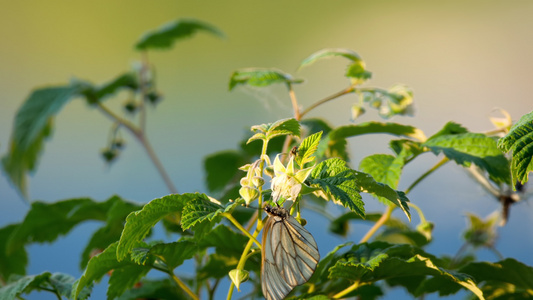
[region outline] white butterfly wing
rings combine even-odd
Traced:
[[[272,215],[267,220],[263,231],[262,274],[262,290],[264,295],[267,300],[278,300],[282,299],[296,286],[307,282],[312,275],[320,258],[317,246],[315,241],[311,234],[293,217],[289,215],[285,218],[280,216]]]

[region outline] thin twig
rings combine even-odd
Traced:
[[[261,248],[261,245],[254,236],[251,235],[248,231],[244,229],[240,223],[230,214],[228,213],[223,213],[222,215],[232,222],[236,227],[248,237],[255,242],[258,247]]]
[[[426,177],[428,176],[443,165],[450,160],[446,157],[445,157],[434,166],[429,170],[423,174],[408,187],[405,192],[407,194],[420,182]]]
[[[355,90],[355,86],[351,86],[347,88],[320,100],[316,102],[299,114],[300,118],[301,118],[315,108],[323,104],[341,96],[352,92]]]
[[[369,229],[369,230],[365,235],[359,242],[359,243],[363,243],[368,241],[375,233],[378,229],[386,223],[389,219],[393,210],[393,206],[389,205],[378,221],[374,223],[373,227]]]
[[[177,285],[185,291],[191,298],[195,300],[199,300],[199,297],[192,292],[175,274],[171,271],[168,271],[168,273]]]

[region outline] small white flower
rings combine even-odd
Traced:
[[[272,197],[274,202],[277,202],[280,198],[284,198],[286,200],[295,201],[299,195],[302,189],[302,184],[311,172],[312,171],[312,167],[297,171],[295,174],[294,170],[295,170],[293,157],[290,158],[286,168],[281,162],[278,155],[275,159],[274,164],[274,170],[275,176],[272,180],[271,186],[272,192]]]

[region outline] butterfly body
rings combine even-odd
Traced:
[[[274,207],[266,205],[265,210],[269,216],[264,227],[262,242],[262,267],[261,271],[262,279],[262,290],[264,295],[267,300],[278,300],[282,299],[296,286],[307,282],[312,275],[317,265],[320,258],[316,242],[312,236],[295,218],[291,216],[287,210],[282,207]]]

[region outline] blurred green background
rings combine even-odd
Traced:
[[[392,121],[418,126],[429,136],[451,119],[474,131],[485,131],[493,128],[488,118],[496,107],[506,109],[515,120],[532,109],[530,97],[533,65],[533,1],[445,1],[328,1],[140,1],[0,1],[0,155],[6,153],[15,112],[33,88],[53,84],[63,84],[76,77],[100,84],[131,68],[140,55],[132,47],[142,34],[177,18],[192,17],[215,25],[228,35],[224,40],[202,33],[189,40],[180,42],[170,51],[151,51],[148,57],[157,70],[158,87],[164,94],[164,101],[148,113],[148,136],[180,192],[206,191],[203,181],[203,157],[219,150],[235,148],[251,125],[270,122],[291,116],[289,97],[282,87],[228,91],[228,79],[233,70],[245,67],[275,67],[307,80],[295,88],[300,104],[304,107],[348,85],[343,75],[345,63],[340,57],[296,71],[299,63],[310,54],[323,48],[340,47],[355,50],[365,61],[374,78],[365,85],[387,88],[396,83],[405,83],[415,91],[416,116],[396,118]],[[141,147],[124,132],[128,145],[119,160],[108,168],[98,153],[105,147],[111,123],[102,115],[77,99],[66,105],[56,120],[53,138],[46,144],[37,172],[29,179],[31,200],[53,201],[86,196],[103,200],[114,194],[142,203],[169,193]],[[436,223],[436,239],[428,248],[435,254],[454,254],[461,243],[459,236],[465,225],[464,212],[471,211],[484,216],[499,208],[499,204],[472,182],[463,170],[451,163],[414,190],[409,198],[424,209],[427,218]],[[75,232],[82,242],[76,246],[72,238],[60,240],[56,246],[38,245],[30,247],[30,272],[65,271],[79,277],[78,258],[89,230],[94,229],[90,224]],[[500,230],[501,238],[497,248],[506,256],[514,257],[532,266],[533,260],[529,254],[533,246],[532,219],[533,209],[525,202],[512,207],[510,223]],[[0,178],[0,226],[22,220],[28,208],[2,174]],[[310,116],[323,116],[334,125],[349,124],[350,107],[356,100],[352,94],[314,110]],[[386,137],[362,137],[351,142],[353,167],[364,156],[377,152],[388,153]],[[438,160],[427,154],[418,163],[408,167],[400,184],[401,190]],[[127,95],[120,94],[107,103],[119,113]],[[310,224],[310,232],[328,239],[325,227]],[[349,239],[358,240],[367,227],[356,227]],[[373,200],[368,198],[367,211],[383,209]],[[379,120],[376,112],[369,112],[360,121]],[[72,259],[61,257],[62,247],[72,253]],[[331,242],[320,246],[322,254],[330,251]],[[489,252],[480,254],[482,259],[497,260]]]

